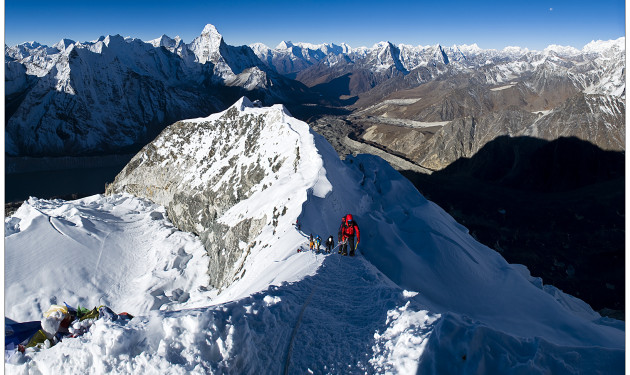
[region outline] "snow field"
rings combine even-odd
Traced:
[[[135,315],[156,309],[167,302],[183,302],[202,294],[207,284],[207,262],[204,248],[194,236],[179,231],[167,220],[164,208],[128,195],[110,197],[94,196],[72,202],[39,200],[32,198],[23,204],[13,217],[7,219],[5,226],[5,268],[5,281],[6,315],[18,321],[39,320],[50,305],[68,303],[72,306],[80,305],[89,308],[105,304],[117,312],[125,311]]]

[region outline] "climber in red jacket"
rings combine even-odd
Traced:
[[[341,254],[347,256],[348,254],[348,248],[350,249],[349,256],[355,256],[355,251],[360,241],[360,237],[359,228],[357,224],[353,219],[352,214],[348,214],[342,218],[342,222],[339,230],[338,237],[340,245],[340,250]],[[355,235],[356,237],[356,245],[355,242]]]

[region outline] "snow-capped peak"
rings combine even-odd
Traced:
[[[544,49],[543,53],[548,54],[552,52],[555,52],[556,54],[568,56],[579,54],[580,52],[579,50],[573,47],[569,46],[565,46],[557,45],[553,44]]]
[[[114,35],[110,35],[106,36],[103,42],[106,46],[111,47],[114,45],[125,43],[125,38],[118,34]]]
[[[196,57],[198,62],[203,64],[210,60],[212,55],[219,52],[219,49],[223,43],[223,37],[217,30],[215,26],[211,24],[207,24],[204,28],[200,36],[194,39],[189,48],[194,54]]]
[[[76,42],[72,40],[64,38],[53,46],[55,48],[56,48],[61,51],[65,50],[69,47],[75,44]]]
[[[529,52],[529,49],[517,46],[506,46],[502,51],[509,54],[524,54]]]
[[[388,41],[381,41],[377,43],[375,43],[372,47],[372,49],[381,49],[386,47],[392,44]]]
[[[623,51],[625,50],[625,37],[621,37],[615,40],[601,41],[603,40],[592,41],[583,47],[582,52],[587,53],[601,53],[608,50],[615,48],[618,50]]]
[[[268,46],[262,43],[253,43],[248,46],[258,55],[259,54],[265,54],[269,51],[271,50]]]
[[[215,26],[211,24],[207,24],[202,31],[201,36],[207,35],[214,39],[218,39],[222,38],[222,36],[218,31]]]
[[[292,48],[295,45],[290,41],[282,41],[277,45],[275,49],[280,50],[284,50]]]
[[[159,46],[168,47],[173,47],[175,44],[177,42],[166,35],[164,33],[163,35],[156,39],[154,39],[147,42],[149,43],[156,47],[161,47]]]
[[[470,45],[463,44],[461,45],[455,45],[454,44],[453,49],[458,50],[463,53],[468,54],[475,54],[483,52],[483,50],[475,43],[474,43]]]

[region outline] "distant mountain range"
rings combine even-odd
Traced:
[[[292,102],[292,98],[306,90],[305,86],[296,81],[288,79],[268,68],[260,61],[249,47],[233,47],[225,44],[222,37],[212,25],[207,25],[200,36],[187,45],[178,38],[172,39],[164,36],[149,42],[118,36],[101,37],[97,41],[80,43],[65,39],[51,47],[30,43],[5,48],[6,91],[5,96],[7,115],[5,148],[8,155],[75,155],[97,153],[113,153],[140,147],[152,139],[166,126],[178,120],[205,115],[224,109],[244,93],[267,102]]]
[[[65,39],[50,48],[33,42],[5,48],[6,154],[26,156],[104,154],[138,149],[152,139],[166,126],[178,120],[208,115],[226,108],[243,94],[267,104],[282,103],[305,119],[316,112],[315,108],[343,108],[349,120],[360,124],[371,139],[365,140],[377,144],[388,126],[401,122],[413,137],[435,138],[432,145],[422,141],[422,147],[409,150],[386,141],[381,146],[429,168],[440,169],[458,157],[469,156],[494,137],[507,134],[556,138],[561,135],[580,137],[606,149],[625,150],[625,38],[588,43],[581,51],[571,47],[551,46],[540,52],[510,46],[502,50],[484,50],[475,45],[451,46],[409,46],[382,42],[370,47],[352,48],[346,45],[281,42],[275,49],[259,44],[236,47],[227,45],[214,26],[208,24],[190,44],[164,35],[148,42],[119,36],[102,37],[95,41],[80,43]],[[426,124],[439,126],[435,137],[427,137]],[[448,142],[464,144],[461,148],[444,150]]]

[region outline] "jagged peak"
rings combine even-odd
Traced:
[[[165,34],[162,34],[161,36],[155,39],[149,41],[147,42],[157,47],[160,46],[167,46],[170,44],[171,44],[172,39]]]
[[[277,45],[275,49],[282,50],[289,49],[293,47],[295,45],[290,41],[282,41]]]
[[[340,46],[342,49],[343,53],[349,53],[353,50],[351,46],[347,44],[342,42],[340,45]]]
[[[212,24],[206,24],[206,25],[202,31],[201,35],[207,34],[210,35],[217,35],[221,36],[216,27]]]
[[[171,38],[165,34],[164,34],[158,38],[149,41],[147,42],[155,47],[177,48],[182,42],[181,38],[178,36],[174,37],[176,38]]]
[[[375,49],[380,49],[389,47],[393,46],[391,42],[387,41],[381,41],[379,42],[374,44],[372,48]]]
[[[215,26],[211,24],[207,24],[202,31],[199,37],[197,37],[193,43],[196,41],[207,44],[214,49],[213,47],[218,48],[223,41],[223,37],[218,31]]]
[[[17,45],[30,49],[35,49],[39,47],[44,46],[38,42],[34,41],[28,41]]]
[[[248,47],[257,55],[265,55],[269,54],[271,50],[268,46],[263,43],[258,42],[256,43],[250,44]]]
[[[458,50],[462,52],[473,53],[478,53],[484,51],[475,43],[469,45],[468,44],[454,45],[453,44],[453,49]]]
[[[256,42],[249,45],[250,48],[255,49],[269,49],[269,47],[265,44],[260,42]]]
[[[65,38],[61,40],[52,47],[54,47],[61,51],[66,49],[71,46],[75,44],[76,42],[70,39],[67,39]]]
[[[105,37],[102,41],[105,45],[109,47],[113,44],[120,44],[125,42],[125,38],[120,35],[121,34],[118,34],[114,35],[109,35]]]
[[[211,24],[207,24],[200,35],[192,41],[192,42],[189,46],[191,51],[196,55],[199,62],[203,64],[207,62],[214,53],[219,51],[220,47],[224,43],[222,35],[217,30],[215,26]]]

